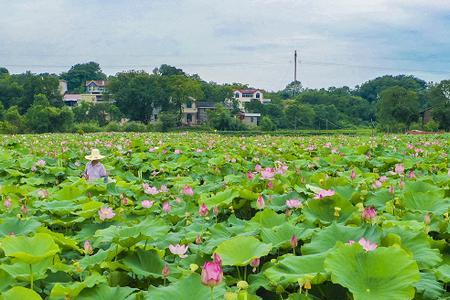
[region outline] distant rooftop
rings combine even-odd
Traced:
[[[214,108],[216,107],[216,103],[212,102],[197,102],[196,104],[197,108]]]
[[[258,91],[261,91],[258,89],[237,89],[239,90],[235,90],[240,92],[243,93],[248,94],[252,94]]]
[[[85,86],[88,86],[92,84],[92,83],[99,87],[103,87],[107,85],[108,82],[104,80],[88,80],[90,81],[86,81]]]

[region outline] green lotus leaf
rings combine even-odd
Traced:
[[[263,211],[257,212],[247,225],[247,227],[249,226],[253,228],[254,228],[254,225],[258,226],[256,227],[270,228],[281,225],[286,222],[286,216],[283,214],[278,214],[274,211],[270,209],[264,209]]]
[[[423,298],[426,299],[442,299],[440,298],[444,291],[445,291],[441,283],[436,280],[436,277],[434,273],[428,272],[421,272],[420,274],[421,278],[419,282],[415,283],[414,286],[419,294],[422,294]]]
[[[0,265],[0,268],[16,279],[25,282],[29,282],[30,280],[30,264],[26,263],[22,261],[15,260],[10,264],[4,264]],[[38,280],[46,278],[46,273],[49,268],[52,264],[53,258],[49,257],[39,262],[35,263],[31,265],[32,266],[33,276],[34,280]]]
[[[223,265],[241,266],[245,266],[249,264],[253,259],[258,258],[265,256],[271,251],[272,245],[263,243],[259,241],[259,240],[252,236],[238,236],[230,239],[221,243],[217,248],[215,252],[221,256]]]
[[[316,199],[310,200],[302,211],[306,219],[307,220],[312,223],[318,221],[327,224],[334,222],[342,223],[348,220],[351,216],[357,209],[347,200],[343,199],[339,197],[331,197],[333,198]],[[336,207],[340,208],[339,216],[335,216],[335,209]]]
[[[84,218],[90,218],[97,215],[98,214],[98,210],[104,206],[104,203],[95,201],[92,201],[82,204],[81,209],[81,211],[76,212],[76,214]]]
[[[0,246],[4,251],[6,256],[14,257],[24,262],[29,264],[33,264],[38,262],[48,257],[52,257],[61,250],[59,248],[50,235],[43,233],[39,233],[32,237],[26,237],[22,236],[16,237],[7,237],[3,238],[0,242]]]
[[[415,292],[413,285],[420,280],[420,275],[418,267],[416,263],[405,251],[398,247],[380,248],[367,252],[357,243],[351,246],[341,244],[334,251],[329,253],[324,264],[326,271],[331,273],[332,282],[339,284],[349,289],[355,300],[376,300],[383,299],[400,300],[413,299]]]
[[[323,282],[327,279],[327,273],[324,268],[323,264],[326,257],[326,253],[321,253],[317,254],[300,256],[287,256],[271,267],[265,270],[264,274],[271,282],[285,286],[293,283],[297,283],[300,279],[309,278],[312,284],[319,284]]]
[[[162,276],[162,270],[165,264],[161,258],[158,252],[154,250],[146,251],[139,248],[134,252],[127,256],[121,262],[130,269],[134,273],[138,275],[146,277],[161,278]]]
[[[401,241],[400,246],[406,251],[411,254],[421,268],[431,268],[439,264],[442,260],[441,255],[438,249],[431,248],[430,242],[430,238],[423,232],[416,232],[408,230],[402,227],[396,227],[392,228],[385,228],[385,233],[394,234],[400,237]]]
[[[38,233],[42,233],[50,235],[57,244],[63,248],[76,250],[80,253],[83,253],[83,251],[78,245],[77,241],[74,239],[61,233],[54,232],[45,227],[42,227],[38,229]]]
[[[201,279],[199,274],[195,273],[189,276],[179,280],[169,286],[165,287],[158,287],[150,286],[147,294],[144,299],[148,300],[161,299],[161,300],[168,299],[199,300],[211,300],[211,289],[201,283]],[[223,299],[223,297],[225,290],[222,285],[214,288],[214,299]]]
[[[15,300],[19,299],[28,300],[42,300],[42,299],[39,294],[32,290],[24,287],[18,286],[16,286],[6,292],[5,291],[2,295],[2,299],[5,300]]]
[[[86,277],[84,281],[80,282],[62,283],[56,283],[53,287],[50,293],[50,299],[68,299],[66,298],[74,299],[86,288],[91,288],[97,284],[106,283],[107,278],[97,273],[93,273],[93,274]]]
[[[227,189],[214,195],[210,197],[204,197],[202,196],[199,200],[199,204],[200,204],[204,203],[209,209],[213,208],[215,206],[225,206],[223,205],[229,206],[234,199],[239,196],[239,192],[236,190],[231,189]]]
[[[436,276],[439,280],[445,283],[449,283],[450,281],[450,266],[449,264],[445,264],[439,267],[435,270]]]
[[[262,228],[260,235],[263,242],[268,244],[272,244],[274,248],[282,247],[283,248],[290,248],[290,240],[294,235],[298,237],[301,230],[297,227],[287,222],[279,226],[272,228]]]
[[[34,219],[27,219],[9,218],[5,218],[0,225],[0,237],[4,237],[10,235],[8,234],[14,233],[15,236],[24,235],[35,232],[42,224]]]
[[[301,251],[303,255],[315,254],[328,251],[334,248],[337,242],[341,242],[345,243],[351,240],[358,241],[362,236],[372,241],[377,242],[381,234],[376,227],[366,227],[368,228],[346,226],[337,223],[333,223],[333,224],[323,229],[315,234],[310,242],[302,246]]]
[[[79,204],[74,203],[74,201],[70,200],[62,200],[58,201],[38,201],[34,202],[34,206],[38,208],[42,208],[42,210],[46,210],[53,214],[60,216],[64,216],[73,212],[77,210],[81,207]]]
[[[0,292],[2,292],[11,286],[15,284],[15,279],[5,271],[1,269],[0,270]]]
[[[76,300],[88,300],[92,299],[101,300],[112,300],[110,299],[119,300],[124,300],[133,293],[137,289],[126,287],[111,287],[105,284],[102,284],[95,287],[85,289],[77,296]]]

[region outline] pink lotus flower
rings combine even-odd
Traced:
[[[378,180],[382,183],[388,180],[389,179],[385,176],[381,176]]]
[[[262,170],[262,166],[258,164],[255,166],[255,171],[257,172],[261,172]]]
[[[127,206],[129,203],[129,199],[127,197],[123,197],[121,200],[122,205]]]
[[[405,169],[403,164],[396,164],[394,170],[394,172],[398,174],[399,175],[403,174]]]
[[[180,154],[183,152],[181,150],[177,149],[174,151],[174,154]]]
[[[143,186],[144,192],[147,194],[151,195],[155,195],[159,193],[158,189],[155,187],[150,186],[146,183],[144,183]]]
[[[114,213],[112,208],[106,207],[102,207],[98,212],[98,213],[100,220],[111,219],[115,216],[115,213]]]
[[[171,212],[171,207],[169,202],[164,202],[162,208],[164,212],[169,213]]]
[[[294,235],[293,235],[290,240],[291,247],[294,249],[298,246],[298,238]]]
[[[254,267],[253,268],[253,270],[252,268],[253,273],[256,272],[256,268],[260,265],[260,258],[256,258],[254,259],[250,262],[250,266]]]
[[[431,223],[431,215],[428,213],[426,213],[424,217],[424,222],[427,226],[428,225]]]
[[[26,205],[22,205],[21,208],[21,210],[23,214],[27,214],[29,211],[28,207]]]
[[[316,199],[322,199],[326,197],[330,197],[334,195],[335,195],[335,191],[330,189],[328,190],[323,190],[319,191],[319,193],[313,198]]]
[[[273,179],[275,175],[276,174],[274,169],[272,168],[267,168],[265,169],[260,172],[263,179],[268,179],[266,180]]]
[[[264,209],[265,205],[265,203],[264,199],[262,195],[260,195],[257,200],[256,203],[256,207],[261,210]]]
[[[41,189],[37,191],[37,194],[39,198],[47,198],[49,195],[48,191],[46,190]]]
[[[409,175],[408,175],[410,179],[415,178],[415,174],[413,170],[412,169],[409,173]]]
[[[221,267],[218,263],[212,262],[206,262],[203,267],[201,275],[202,284],[212,287],[219,285],[222,282],[223,278],[223,272]]]
[[[9,209],[11,207],[12,203],[11,199],[9,197],[5,199],[3,203],[4,206]]]
[[[248,172],[247,175],[247,179],[249,180],[253,180],[254,178],[254,174],[252,172]]]
[[[154,202],[154,201],[147,200],[143,200],[141,203],[141,206],[144,208],[151,208],[153,206]]]
[[[287,207],[292,208],[296,208],[294,209],[302,207],[302,204],[300,200],[296,199],[290,199],[292,200],[287,200],[286,203]]]
[[[270,180],[267,184],[268,189],[272,189],[273,187],[273,182],[271,181]]]
[[[362,212],[362,218],[365,220],[370,220],[374,219],[377,215],[377,212],[375,208],[373,207],[366,207]]]
[[[93,252],[93,248],[89,240],[86,240],[84,243],[84,248],[85,254],[91,255]]]
[[[200,206],[199,211],[199,215],[203,217],[207,216],[209,212],[209,210],[207,206],[204,203]]]
[[[350,177],[353,181],[356,177],[356,173],[355,170],[352,170]]]
[[[160,191],[163,192],[168,192],[169,191],[166,185],[162,185],[160,188]]]
[[[194,191],[193,191],[192,187],[191,187],[187,185],[183,187],[183,194],[190,196],[193,196],[194,195]]]
[[[181,258],[186,258],[187,256],[186,251],[187,253],[188,247],[189,246],[183,245],[175,244],[177,245],[169,245],[169,249],[172,254],[177,255]]]
[[[376,180],[373,184],[372,186],[375,188],[380,188],[382,186],[382,182],[378,180]]]
[[[170,275],[170,269],[168,265],[166,264],[165,264],[162,270],[162,275],[165,279],[166,278]]]
[[[366,238],[361,238],[358,242],[364,249],[364,250],[368,252],[369,251],[375,250],[378,246],[376,243],[372,243],[371,241],[364,239]]]
[[[37,161],[36,164],[36,165],[40,167],[44,167],[46,164],[47,163],[43,160],[41,159]]]
[[[213,262],[218,263],[216,264],[222,265],[222,260],[219,254],[215,253],[213,255]]]

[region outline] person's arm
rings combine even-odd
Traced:
[[[105,169],[104,165],[102,165],[101,171],[100,175],[102,179],[103,177],[105,184],[108,180],[108,175],[106,171],[106,167]]]
[[[89,164],[87,164],[82,174],[82,177],[86,179],[87,181],[89,178],[88,174],[87,172]]]

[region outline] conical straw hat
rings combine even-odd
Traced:
[[[106,156],[101,155],[99,150],[97,149],[92,149],[91,152],[91,154],[84,157],[88,160],[99,160],[105,157]]]

